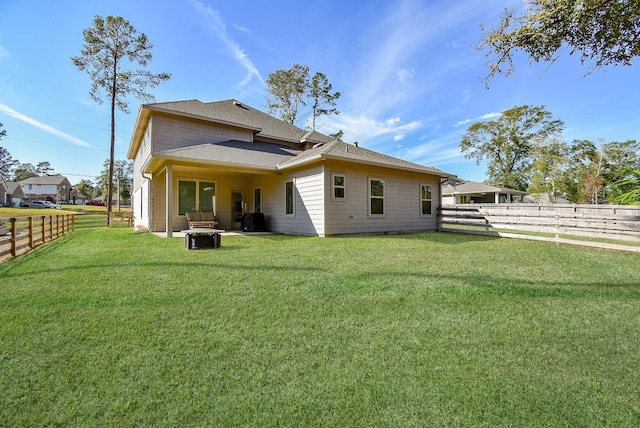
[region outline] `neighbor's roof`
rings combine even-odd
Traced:
[[[206,103],[195,99],[191,100],[146,104],[141,106],[136,122],[136,127],[134,131],[129,149],[129,157],[134,156],[141,139],[143,131],[149,116],[153,112],[157,112],[192,118],[241,128],[253,131],[256,139],[278,140],[293,143],[309,143],[330,142],[332,138],[316,131],[308,131],[304,130],[233,99]]]
[[[15,196],[17,194],[23,194],[22,188],[19,182],[6,182],[6,185],[7,193],[11,194]]]
[[[494,193],[497,192],[509,192],[515,194],[520,194],[525,195],[527,192],[518,191],[518,190],[493,186],[483,183],[468,181],[457,181],[456,184],[446,183],[442,185],[442,195],[463,194]]]
[[[52,185],[58,185],[65,181],[67,177],[60,175],[47,175],[43,176],[31,177],[18,182],[22,185],[29,184]]]

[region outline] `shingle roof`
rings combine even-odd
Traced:
[[[322,158],[329,158],[340,159],[358,163],[377,165],[400,169],[424,172],[442,176],[448,176],[449,174],[435,168],[407,161],[340,141],[335,140],[327,144],[320,144],[316,147],[299,153],[295,158],[292,158],[280,164],[278,169],[284,169],[291,166],[298,165],[313,161]]]
[[[137,150],[144,128],[144,122],[151,112],[159,112],[193,118],[252,130],[254,134],[254,142],[230,141],[215,143],[207,143],[155,153],[154,156],[169,159],[196,160],[213,164],[225,164],[275,170],[287,168],[328,158],[340,159],[352,162],[414,171],[442,176],[451,175],[435,168],[410,162],[340,141],[334,140],[330,137],[316,131],[306,131],[230,98],[229,100],[206,103],[197,100],[192,100],[147,104],[142,106],[136,123],[136,127],[129,150],[129,157],[133,158]],[[314,145],[313,149],[304,150],[304,145],[297,151],[285,143],[310,143]]]
[[[43,176],[31,177],[18,182],[22,185],[29,184],[52,185],[58,185],[64,181],[67,177],[60,175],[47,175]]]
[[[234,140],[231,141],[210,143],[176,149],[171,149],[157,153],[156,155],[167,158],[198,159],[199,161],[220,164],[225,164],[275,170],[277,165],[295,156],[296,150],[288,146],[270,143],[238,141]]]
[[[6,185],[7,193],[14,194],[18,193],[19,194],[23,193],[22,192],[22,188],[20,184],[21,183],[13,182],[6,182]]]
[[[302,142],[306,141],[314,143],[321,142],[330,142],[331,138],[316,131],[309,132],[276,118],[233,99],[221,101],[205,103],[198,100],[193,100],[170,102],[148,104],[142,107],[152,110],[165,111],[175,114],[182,114],[207,120],[233,125],[247,129],[253,129],[257,138],[261,137],[292,142]]]
[[[459,181],[454,185],[447,183],[442,185],[442,195],[461,194],[486,193],[491,193],[508,191],[512,193],[525,194],[528,192],[523,192],[512,189],[502,188],[483,183],[468,181]]]

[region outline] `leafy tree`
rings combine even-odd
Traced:
[[[267,106],[269,114],[276,114],[283,120],[294,125],[298,121],[300,112],[306,104],[305,98],[309,84],[309,67],[305,65],[294,64],[290,70],[278,70],[269,74],[266,81],[269,94],[267,97]]]
[[[44,176],[52,172],[53,168],[51,167],[50,163],[45,161],[46,162],[39,162],[36,167],[36,171],[39,176]]]
[[[316,119],[321,116],[339,114],[336,106],[336,101],[340,96],[340,92],[331,92],[333,88],[325,74],[319,72],[315,73],[309,80],[309,67],[305,65],[294,64],[290,70],[278,70],[270,74],[267,78],[267,88],[269,92],[267,99],[268,113],[279,117],[283,120],[295,125],[300,119],[306,105],[311,107],[311,129],[316,130]]]
[[[316,130],[316,119],[321,116],[339,114],[339,112],[335,106],[336,104],[335,100],[336,100],[341,96],[340,92],[331,93],[332,87],[324,73],[318,72],[314,74],[311,80],[309,91],[309,96],[311,100],[312,116],[312,130]]]
[[[593,194],[589,191],[585,192],[587,177],[594,174],[600,161],[600,154],[596,146],[592,141],[586,140],[575,140],[568,146],[567,163],[561,181],[561,187],[563,196],[573,203],[586,202],[591,202]],[[592,177],[589,181],[593,181]]]
[[[585,180],[582,186],[583,201],[585,201],[594,204],[598,204],[598,197],[600,193],[604,187],[604,181],[602,177],[599,173],[599,169],[594,173],[589,173],[585,178]]]
[[[629,171],[640,169],[640,144],[635,139],[622,142],[610,142],[602,145],[603,165],[603,172],[605,196],[608,201],[615,201],[620,194],[625,193],[628,189],[628,185],[622,184],[615,184],[629,176]]]
[[[13,159],[9,152],[4,147],[0,147],[0,177],[5,179],[9,179],[13,171],[18,163],[18,161]],[[0,130],[0,140],[6,136],[6,130]],[[0,122],[0,129],[3,125]]]
[[[636,0],[529,0],[527,9],[520,15],[516,9],[506,9],[497,28],[487,29],[483,27],[484,36],[477,48],[487,52],[489,73],[485,82],[497,74],[509,75],[514,71],[513,58],[516,51],[522,51],[534,62],[544,61],[553,63],[560,56],[568,51],[570,55],[578,54],[583,64],[588,62],[592,64],[589,73],[595,69],[611,65],[631,65],[634,58],[640,55],[640,3]]]
[[[14,177],[16,181],[21,181],[31,177],[35,177],[39,175],[38,174],[36,168],[33,164],[29,163],[25,163],[23,164],[19,164],[16,168],[14,173]]]
[[[542,144],[562,131],[564,124],[561,120],[553,119],[551,113],[544,109],[544,106],[538,107],[524,105],[514,107],[504,111],[498,119],[493,121],[475,123],[468,128],[461,142],[460,147],[466,158],[475,159],[478,164],[486,158],[488,162],[488,175],[490,184],[524,191],[528,186],[533,162],[532,155],[535,143]]]
[[[78,184],[74,186],[77,192],[80,194],[93,198],[97,197],[100,193],[99,189],[96,188],[91,180],[82,179]]]
[[[343,138],[344,132],[341,130],[340,130],[335,133],[331,134],[328,134],[328,136],[336,140],[342,141],[342,136]]]
[[[616,183],[617,186],[628,186],[629,188],[627,191],[619,195],[615,200],[626,205],[640,205],[640,170],[628,171],[628,175],[625,179],[621,180]]]
[[[108,195],[113,194],[113,189],[115,137],[115,113],[116,107],[125,113],[129,113],[127,96],[132,95],[144,101],[153,101],[154,97],[147,92],[147,88],[154,88],[171,77],[168,73],[155,74],[144,69],[152,58],[152,46],[144,33],[138,33],[128,21],[121,17],[108,16],[104,18],[96,15],[93,21],[93,27],[83,30],[84,44],[81,55],[70,58],[79,71],[87,71],[92,81],[90,95],[98,104],[102,104],[101,89],[104,90],[111,104],[111,137],[108,182]],[[111,198],[107,198],[107,225],[111,226]],[[143,68],[134,70],[126,66],[136,64]]]
[[[131,199],[130,190],[133,178],[133,162],[128,160],[116,160],[114,164],[114,176],[111,178],[118,184],[119,192],[118,201]],[[114,199],[107,197],[108,193],[109,171],[109,161],[107,158],[103,165],[103,169],[100,176],[96,178],[98,188],[102,188],[103,199]],[[113,195],[118,195],[116,191]]]
[[[562,184],[568,157],[569,146],[560,139],[550,139],[550,141],[542,144],[534,145],[532,156],[533,158],[532,173],[528,189],[528,192],[535,196],[543,194],[547,194],[551,202],[555,202],[558,197],[562,195]]]
[[[18,160],[14,160],[8,150],[3,147],[0,147],[0,177],[5,178],[3,179],[9,180],[12,176],[15,169],[19,162]]]

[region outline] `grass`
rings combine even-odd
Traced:
[[[282,236],[224,237],[220,250],[186,251],[182,239],[166,239],[121,228],[78,227],[76,232],[0,266],[0,426],[185,426],[637,426],[640,422],[640,283],[637,255],[546,243],[441,233],[370,237],[322,238]]]

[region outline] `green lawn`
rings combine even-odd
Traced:
[[[0,266],[0,426],[541,426],[639,426],[640,414],[640,256],[547,243],[442,233],[340,238],[318,238],[283,236],[224,237],[220,250],[186,251],[182,239],[167,239],[122,228],[83,228],[81,218],[75,232]]]

